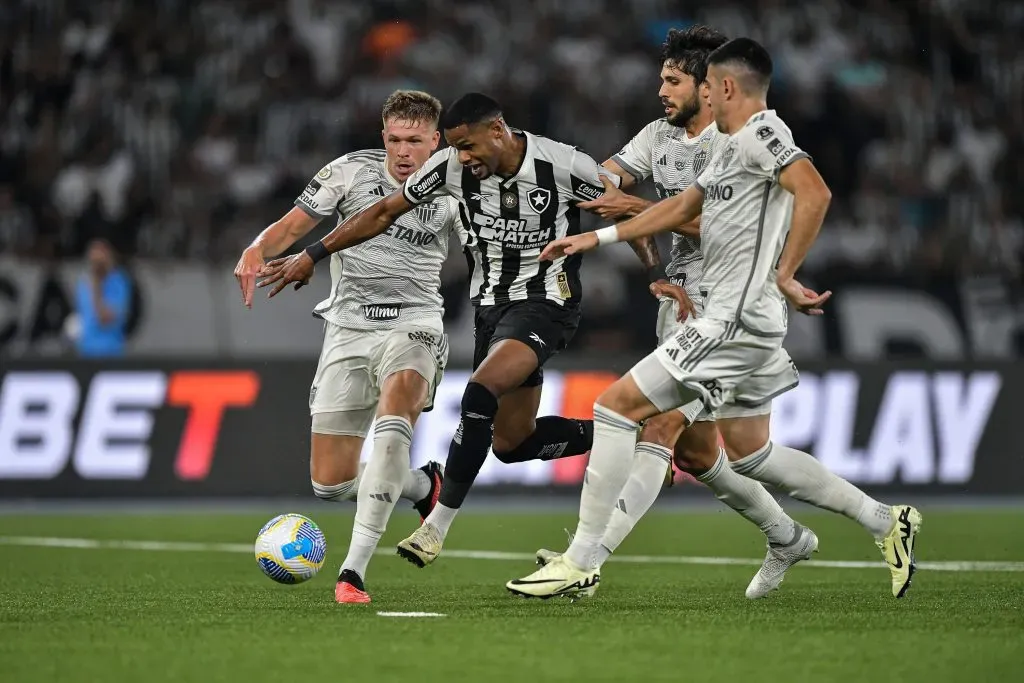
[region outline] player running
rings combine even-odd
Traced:
[[[708,58],[709,100],[718,129],[730,136],[692,187],[620,225],[552,242],[541,257],[547,259],[576,255],[601,245],[667,230],[700,217],[701,247],[705,257],[703,282],[704,316],[692,319],[604,393],[595,404],[595,440],[581,498],[579,525],[568,550],[529,576],[505,584],[513,593],[538,597],[591,594],[600,580],[598,551],[618,497],[629,476],[639,421],[684,406],[687,423],[727,406],[761,405],[797,384],[797,370],[782,345],[787,327],[786,299],[800,312],[817,316],[830,293],[818,294],[802,286],[794,277],[816,237],[830,201],[830,192],[809,159],[792,141],[790,130],[765,103],[772,70],[771,58],[762,46],[742,37],[718,47]],[[853,518],[872,533],[890,568],[893,595],[901,598],[909,587],[914,570],[913,546],[922,518],[914,507],[882,505],[826,469],[810,455],[770,442],[768,414],[724,418],[717,422],[734,462],[731,469],[723,454],[702,478],[712,483],[731,470],[776,487],[794,497]]]
[[[311,416],[311,478],[315,496],[330,501],[357,500],[351,544],[336,585],[335,596],[339,603],[370,603],[364,584],[367,566],[399,497],[411,500],[422,518],[435,506],[444,473],[437,462],[410,470],[410,448],[413,426],[422,411],[429,409],[446,364],[449,347],[442,328],[443,301],[440,295],[440,272],[453,233],[464,241],[456,201],[442,197],[419,206],[383,234],[331,259],[331,293],[313,312],[326,321],[323,347],[309,397]],[[384,149],[352,152],[332,161],[313,177],[289,213],[263,231],[244,252],[235,270],[246,306],[251,306],[255,283],[267,257],[279,255],[337,209],[341,223],[380,202],[426,162],[439,143],[440,102],[428,93],[396,90],[386,101],[382,109]],[[360,472],[360,451],[375,415],[374,449],[364,471]]]
[[[299,255],[272,265],[279,288],[290,282],[306,281],[316,261],[330,253],[349,248],[387,229],[400,216],[434,197],[448,195],[457,199],[469,233],[468,250],[473,260],[471,299],[476,308],[474,370],[463,395],[460,423],[451,444],[438,503],[421,527],[397,545],[399,554],[420,567],[430,564],[439,555],[445,537],[492,446],[497,457],[506,462],[559,458],[588,452],[592,441],[592,422],[549,416],[537,419],[545,362],[568,345],[580,322],[580,255],[540,262],[541,249],[556,239],[579,232],[579,203],[603,195],[600,167],[592,158],[570,146],[508,127],[497,102],[485,95],[470,92],[452,104],[441,120],[448,146],[405,182],[404,187],[330,234],[307,255]]]
[[[813,532],[791,519],[762,485],[727,468],[714,469],[721,455],[714,419],[771,414],[771,400],[757,406],[724,405],[715,416],[705,412],[687,427],[683,409],[666,412],[644,422],[636,448],[631,473],[619,496],[608,527],[597,551],[598,570],[653,504],[660,491],[661,474],[674,458],[675,464],[708,485],[717,497],[760,528],[767,538],[768,550],[763,566],[745,591],[748,598],[759,598],[780,585],[789,566],[812,555],[819,543]],[[661,88],[659,92],[667,115],[647,125],[617,154],[603,164],[622,179],[623,189],[652,177],[660,199],[676,195],[690,187],[729,137],[718,130],[709,103],[706,79],[708,55],[727,41],[724,35],[706,26],[694,26],[684,31],[671,29],[662,48]],[[699,239],[699,219],[673,234],[672,258],[666,270],[674,283],[686,289],[688,307],[682,311],[675,300],[662,299],[656,329],[660,344],[682,331],[681,318],[699,316],[703,309],[701,287],[703,260]],[[603,197],[582,206],[610,219],[635,216],[654,203],[607,186]],[[543,548],[537,551],[537,563],[543,565],[560,554]]]

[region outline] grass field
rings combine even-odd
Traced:
[[[367,577],[373,604],[345,607],[333,603],[333,580],[348,541],[351,517],[323,506],[307,512],[324,528],[329,544],[327,566],[314,581],[295,587],[278,586],[261,575],[251,554],[252,538],[268,514],[0,516],[0,678],[3,682],[308,680],[313,681],[712,681],[993,681],[1018,677],[1024,653],[1024,513],[1017,511],[923,511],[925,519],[919,543],[920,562],[1003,562],[992,566],[942,564],[921,570],[907,599],[896,601],[889,594],[888,575],[868,537],[851,522],[829,515],[798,513],[821,537],[820,561],[871,562],[867,567],[797,566],[780,591],[762,601],[747,601],[742,593],[764,550],[756,530],[726,512],[678,512],[647,517],[604,570],[600,591],[590,600],[527,601],[507,595],[503,583],[533,570],[528,556],[539,546],[562,549],[575,514],[465,514],[454,524],[447,551],[501,551],[488,560],[453,552],[421,571],[393,556],[393,545],[418,521],[409,514],[397,514]],[[437,612],[438,618],[387,618],[380,611]],[[116,546],[104,541],[154,541],[194,545]],[[715,564],[699,558],[748,558],[750,564]],[[33,547],[25,543],[51,543],[77,547]]]

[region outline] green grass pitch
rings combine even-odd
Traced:
[[[907,599],[892,599],[885,567],[840,568],[804,565],[792,569],[780,591],[761,601],[746,601],[742,592],[757,566],[636,562],[626,556],[760,558],[764,549],[757,531],[731,513],[675,511],[649,515],[604,569],[600,590],[593,599],[530,601],[508,595],[503,582],[533,571],[528,559],[475,559],[444,556],[422,571],[392,555],[394,544],[418,523],[411,514],[397,512],[366,580],[373,604],[345,607],[333,603],[333,581],[348,542],[352,509],[320,505],[304,510],[324,528],[329,546],[326,567],[314,581],[292,587],[276,585],[260,573],[248,545],[270,514],[139,514],[0,516],[0,679],[5,683],[167,681],[487,682],[522,681],[786,681],[993,681],[1018,679],[1024,653],[1024,511],[926,509],[917,556],[921,562],[1018,562],[995,570],[968,564],[955,571],[920,570]],[[445,549],[531,554],[538,547],[565,548],[564,527],[574,527],[575,513],[464,513],[456,522]],[[799,511],[796,517],[815,528],[822,542],[818,560],[877,561],[877,550],[859,527],[837,516]],[[151,549],[101,547],[31,547],[11,537],[233,544],[228,546]],[[380,611],[443,613],[439,618],[387,618]]]

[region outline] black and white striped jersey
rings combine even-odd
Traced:
[[[578,306],[581,296],[579,273],[582,257],[575,255],[541,263],[537,256],[553,240],[580,232],[580,210],[576,203],[598,198],[605,193],[599,175],[607,175],[617,186],[620,179],[601,168],[593,158],[571,146],[526,132],[514,131],[526,140],[524,159],[516,173],[507,179],[493,175],[481,181],[459,163],[457,150],[450,147],[437,153],[404,184],[404,197],[417,205],[445,193],[458,200],[463,222],[468,232],[467,248],[473,261],[470,295],[474,305],[487,306],[519,301],[549,301],[564,306]]]

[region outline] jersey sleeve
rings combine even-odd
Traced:
[[[741,162],[751,171],[773,178],[785,167],[801,158],[809,158],[809,155],[796,146],[788,127],[780,121],[769,119],[751,124],[739,137],[739,149]]]
[[[571,198],[578,201],[590,201],[601,197],[605,192],[601,177],[608,177],[617,188],[621,183],[621,178],[601,166],[591,157],[585,153],[574,149],[569,171],[570,187]]]
[[[321,219],[332,214],[345,195],[351,183],[354,165],[344,155],[323,167],[309,182],[294,204],[314,219]]]
[[[652,126],[648,125],[642,129],[616,154],[610,158],[634,177],[635,181],[639,183],[648,178],[652,172],[653,138]]]
[[[448,228],[453,235],[457,236],[461,247],[465,247],[469,241],[469,236],[461,217],[459,202],[453,198],[448,198],[449,206],[449,223]]]
[[[423,203],[445,192],[449,186],[448,182],[452,167],[452,162],[456,153],[453,147],[448,147],[431,156],[425,164],[417,171],[407,178],[403,186],[403,194],[406,200],[415,205]]]

